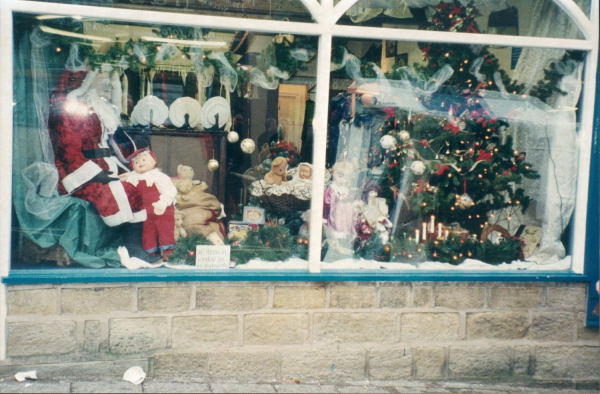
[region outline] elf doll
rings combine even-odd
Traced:
[[[142,240],[142,247],[147,252],[153,254],[159,251],[162,253],[163,259],[168,260],[168,255],[172,254],[175,244],[174,234],[175,224],[175,213],[173,204],[177,191],[170,178],[156,167],[156,158],[151,151],[146,148],[137,150],[130,156],[130,164],[133,172],[121,175],[121,179],[135,186],[141,196],[143,205],[147,213],[147,218],[143,225]]]

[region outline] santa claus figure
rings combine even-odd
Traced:
[[[93,204],[105,223],[111,227],[131,223],[141,223],[137,226],[130,226],[122,232],[125,236],[124,242],[131,255],[147,261],[152,261],[157,259],[146,254],[141,247],[141,224],[147,217],[139,193],[132,184],[120,181],[117,177],[118,173],[129,169],[115,155],[113,136],[120,123],[120,110],[111,102],[120,103],[121,91],[119,78],[116,72],[110,73],[111,68],[105,68],[101,71],[65,71],[53,92],[50,101],[49,129],[56,159],[56,166],[60,177],[59,192],[88,201]]]

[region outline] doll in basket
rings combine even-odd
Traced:
[[[313,170],[311,164],[304,162],[298,165],[297,171],[290,183],[296,186],[308,186],[312,185],[312,176]]]
[[[135,186],[142,198],[143,205],[147,212],[147,218],[143,225],[142,240],[142,248],[149,253],[161,252],[164,259],[173,252],[175,244],[174,232],[175,228],[175,212],[173,204],[177,191],[170,178],[156,167],[156,159],[153,153],[147,149],[141,149],[134,152],[129,159],[133,172],[121,175],[121,180],[128,182]]]

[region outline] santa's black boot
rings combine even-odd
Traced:
[[[130,257],[135,257],[149,263],[154,263],[162,261],[162,256],[159,254],[153,255],[145,251],[142,247],[142,237],[143,223],[127,223],[122,225],[123,237],[123,246],[126,247]]]

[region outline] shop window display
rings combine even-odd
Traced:
[[[125,266],[131,268],[158,266],[162,261],[174,268],[195,264],[196,245],[231,245],[231,267],[259,258],[274,261],[307,258],[308,235],[299,236],[302,212],[310,207],[312,183],[312,144],[309,116],[310,88],[315,87],[314,64],[317,45],[316,39],[288,34],[245,34],[242,43],[235,32],[90,20],[66,17],[49,19],[15,14],[15,150],[14,167],[13,268],[46,263],[100,268]],[[282,85],[294,95],[278,93]]]
[[[204,28],[182,20],[188,26],[96,19],[90,17],[13,13],[14,81],[12,269],[54,266],[195,268],[199,246],[230,247],[229,268],[354,269],[519,269],[570,270],[570,243],[577,189],[581,85],[586,51],[539,48],[382,40],[375,28],[420,29],[440,33],[476,33],[584,39],[574,23],[549,0],[525,6],[508,2],[414,1],[393,8],[384,1],[359,1],[337,22],[321,15],[318,23],[301,2],[253,2],[225,2],[245,5],[226,11],[217,7],[221,2],[137,2],[76,2],[82,5],[221,16],[264,19],[272,32],[292,21],[318,26],[310,37],[299,34],[300,23],[290,23],[295,34],[227,30],[236,27]],[[550,15],[560,14],[562,23],[550,33],[544,17],[525,23],[534,7],[547,7]],[[150,157],[153,172],[169,178],[172,188],[136,169],[134,158]],[[333,33],[331,53],[318,53],[327,23]],[[329,101],[317,81],[329,80]],[[322,55],[328,64],[322,76]],[[359,27],[350,35],[348,25]],[[322,239],[310,239],[322,231]]]
[[[501,66],[510,65],[510,48],[433,43],[398,43],[398,50],[407,54],[410,66],[365,60],[371,49],[381,44],[375,41],[334,39],[332,58],[333,68],[353,81],[344,92],[330,99],[327,163],[331,169],[332,181],[325,194],[323,268],[448,269],[456,266],[472,269],[567,269],[572,265],[562,241],[573,212],[575,198],[577,113],[584,53],[570,50],[538,72],[541,78],[533,86],[522,83],[521,63],[514,72]],[[478,12],[474,7],[443,3],[433,9],[431,30],[441,31],[478,32],[474,18],[464,23],[464,12]],[[532,50],[545,58],[545,49]],[[450,7],[457,16],[448,18]],[[536,61],[529,56],[521,62]],[[384,46],[381,50],[384,61],[386,50]]]

